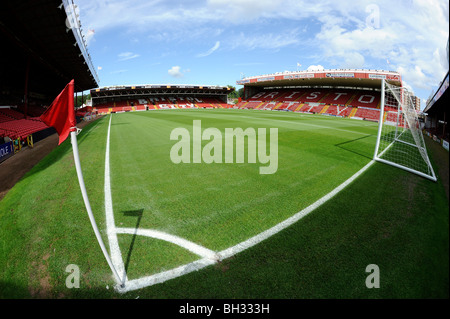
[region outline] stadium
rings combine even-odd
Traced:
[[[448,73],[421,113],[415,96],[405,87],[401,72],[352,68],[279,72],[239,78],[235,84],[244,88],[237,99],[235,87],[204,84],[148,84],[102,86],[80,29],[66,24],[73,1],[41,1],[21,3],[6,0],[0,13],[0,40],[8,50],[0,50],[2,61],[0,83],[0,298],[5,299],[245,299],[288,299],[448,299],[448,113]],[[43,116],[51,111],[61,91],[74,79],[76,132],[58,146],[59,131],[44,122]],[[78,172],[77,150],[83,174]]]

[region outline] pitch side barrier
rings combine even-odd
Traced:
[[[0,163],[12,156],[14,154],[13,145],[12,141],[10,141],[0,145]]]

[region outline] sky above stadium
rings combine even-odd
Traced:
[[[154,84],[231,85],[241,88],[235,84],[241,77],[310,69],[336,69],[357,68],[399,71],[404,81],[421,99],[426,99],[436,89],[448,70],[447,43],[449,35],[449,4],[447,0],[381,1],[362,1],[250,0],[74,0],[91,57],[100,79],[100,86]]]

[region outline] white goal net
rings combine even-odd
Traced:
[[[411,93],[405,88],[392,85],[383,80],[382,81],[379,127],[374,157],[375,160],[401,168],[429,179],[436,181],[436,177],[429,160],[422,132],[422,128],[418,119],[418,116],[414,106]]]

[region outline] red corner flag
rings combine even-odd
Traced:
[[[99,230],[94,218],[87,194],[81,167],[77,141],[77,132],[74,105],[74,79],[67,84],[65,88],[56,98],[48,109],[40,117],[43,122],[49,126],[54,127],[58,133],[59,137],[59,145],[67,138],[70,133],[75,165],[82,195],[94,232],[103,253],[121,288],[124,288],[126,277],[121,278],[118,273],[104,244]]]
[[[43,122],[49,126],[55,128],[59,136],[59,145],[67,138],[71,131],[76,131],[76,123],[74,107],[74,80],[71,80],[66,86],[63,91],[59,94],[50,106],[40,117]]]

